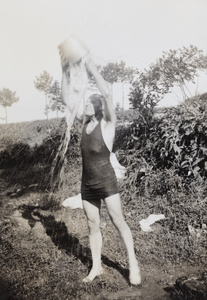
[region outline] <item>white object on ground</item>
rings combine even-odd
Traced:
[[[142,230],[146,232],[150,232],[153,231],[151,227],[149,226],[151,225],[157,221],[162,220],[160,219],[165,219],[165,216],[162,214],[157,214],[159,215],[153,214],[152,214],[146,219],[142,219],[139,223],[140,225]]]
[[[123,179],[126,171],[126,168],[121,165],[120,164],[118,161],[116,156],[115,153],[112,152],[110,155],[110,161],[113,168],[115,172],[116,176],[118,180]]]
[[[68,198],[63,201],[62,204],[64,207],[68,207],[72,209],[83,208],[81,194],[80,192],[78,195],[71,197]]]

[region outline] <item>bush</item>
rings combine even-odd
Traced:
[[[131,124],[127,126],[121,126],[117,128],[114,151],[118,151],[119,161],[127,167],[127,172],[126,177],[121,187],[123,197],[126,201],[127,207],[131,207],[131,210],[136,209],[137,198],[144,197],[147,202],[152,214],[155,208],[159,211],[165,211],[160,203],[155,203],[154,199],[164,196],[167,200],[167,205],[182,205],[185,200],[189,200],[188,206],[194,205],[204,199],[207,192],[206,180],[207,170],[207,141],[206,137],[207,133],[207,109],[206,104],[207,94],[189,99],[178,107],[166,109],[164,113],[159,117],[155,117],[147,124],[143,123],[140,117]],[[137,208],[140,211],[140,202]]]
[[[0,159],[0,167],[3,168],[15,166],[19,166],[18,167],[31,163],[31,161],[33,157],[33,153],[29,146],[29,145],[22,143],[18,143],[11,146],[7,146],[9,147],[5,150],[1,152]]]
[[[180,175],[189,180],[201,177],[205,178],[207,174],[207,167],[206,163],[207,157],[207,124],[206,120],[207,114],[207,108],[205,103],[207,98],[206,95],[190,99],[178,107],[168,109],[161,118],[154,118],[147,125],[139,123],[140,119],[135,122],[126,128],[122,128],[117,131],[115,145],[117,149],[119,145],[121,149],[127,149],[126,153],[128,158],[128,165],[130,165],[130,171],[137,169],[140,165],[147,164],[154,170],[159,169],[172,169],[174,173]]]
[[[152,153],[159,159],[159,166],[167,166],[175,169],[176,173],[180,174],[186,177],[196,178],[200,176],[205,177],[207,173],[206,158],[207,160],[207,124],[206,120],[207,114],[207,104],[206,106],[207,95],[202,96],[189,99],[181,105],[168,111],[165,116],[161,119],[157,128],[157,136],[154,134],[154,142],[152,146]]]

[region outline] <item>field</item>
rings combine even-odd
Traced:
[[[79,208],[74,210],[62,207],[62,201],[66,198],[80,193],[81,165],[79,154],[73,141],[64,176],[64,183],[54,191],[48,183],[48,176],[55,150],[57,131],[63,131],[64,127],[60,118],[48,121],[41,121],[1,125],[0,147],[0,208],[1,238],[0,249],[0,299],[21,300],[27,299],[31,300],[102,299],[136,299],[141,300],[152,299],[202,299],[176,288],[176,279],[183,277],[193,277],[203,280],[207,271],[207,246],[206,242],[207,228],[206,197],[194,187],[188,193],[183,186],[179,177],[172,177],[170,172],[151,171],[150,176],[141,180],[139,188],[129,180],[130,174],[119,184],[125,218],[132,231],[136,254],[140,264],[143,279],[142,286],[138,287],[130,286],[128,279],[128,269],[125,249],[119,237],[108,216],[104,202],[102,206],[101,219],[101,226],[103,238],[102,260],[105,273],[90,284],[82,284],[82,279],[87,275],[91,265],[91,256],[88,238],[88,230],[84,211]],[[153,224],[151,232],[146,232],[141,229],[139,222],[151,214],[164,214],[165,218]],[[116,149],[117,156],[123,162],[128,161],[124,157],[123,150]],[[173,187],[165,192],[158,192],[164,184]],[[140,193],[144,186],[144,192]]]

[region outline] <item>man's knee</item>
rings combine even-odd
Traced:
[[[112,222],[115,226],[116,227],[120,230],[124,227],[125,223],[124,217],[123,217],[122,213],[118,213],[114,211],[115,212],[110,212],[109,214]]]
[[[100,231],[100,220],[93,218],[95,219],[92,219],[88,220],[88,222],[89,232],[93,234],[94,233],[98,233],[96,232]]]

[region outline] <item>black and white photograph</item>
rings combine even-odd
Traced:
[[[207,16],[207,1],[201,0],[0,0],[0,241],[0,300],[203,300],[207,299]]]

